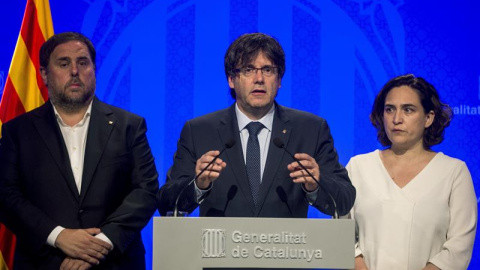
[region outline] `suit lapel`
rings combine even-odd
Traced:
[[[54,113],[53,106],[50,101],[48,101],[33,113],[36,117],[33,118],[33,122],[40,136],[45,143],[51,154],[51,156],[61,173],[64,177],[70,190],[75,198],[79,201],[79,196],[72,170],[67,149],[56,118]]]
[[[106,105],[95,98],[93,102],[88,131],[85,152],[84,163],[80,201],[82,202],[93,178],[96,169],[105,149],[105,147],[110,137],[111,132],[116,124],[116,119],[113,115],[113,113]]]
[[[292,127],[288,123],[289,119],[284,110],[280,105],[276,104],[276,111],[274,117],[269,147],[268,154],[262,179],[262,183],[260,189],[260,198],[259,207],[256,209],[255,216],[258,216],[269,192],[274,181],[276,173],[280,168],[279,168],[283,155],[285,154],[283,149],[278,148],[273,142],[274,138],[279,138],[287,145],[288,140],[291,133]]]
[[[231,149],[227,149],[225,152],[226,159],[225,160],[227,164],[227,170],[229,167],[233,171],[233,175],[241,191],[247,200],[249,206],[253,213],[255,207],[249,184],[248,179],[246,172],[245,163],[243,155],[242,145],[240,137],[240,133],[238,127],[238,122],[236,117],[235,108],[235,103],[229,109],[225,117],[220,119],[221,124],[218,132],[223,144],[232,138],[236,140],[235,145]],[[233,182],[233,178],[231,181]]]

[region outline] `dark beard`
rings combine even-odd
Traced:
[[[94,93],[94,91],[88,91],[81,96],[81,97],[73,99],[66,96],[64,92],[55,96],[52,96],[51,99],[52,103],[63,111],[67,113],[75,113],[79,112],[89,106],[91,100],[92,100]]]

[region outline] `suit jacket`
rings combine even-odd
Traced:
[[[50,101],[30,112],[22,115],[4,124],[0,144],[0,210],[2,221],[17,235],[17,245],[14,264],[17,269],[58,269],[65,256],[61,251],[46,244],[47,237],[57,225],[70,229],[98,227],[114,243],[114,249],[99,266],[100,269],[141,269],[144,264],[144,249],[141,237],[141,230],[148,222],[156,209],[156,194],[158,190],[158,177],[154,162],[146,136],[146,124],[143,118],[118,108],[106,104],[95,98],[92,107],[86,145],[81,194],[76,187],[67,150]]]
[[[294,153],[306,153],[315,158],[320,168],[320,182],[323,187],[318,189],[317,198],[313,206],[321,211],[330,215],[334,214],[333,203],[326,191],[334,198],[340,215],[347,214],[353,205],[355,198],[355,189],[352,185],[344,167],[339,164],[338,158],[328,126],[324,119],[309,113],[276,105],[270,144],[261,186],[259,207],[255,208],[246,172],[239,131],[234,105],[228,108],[188,121],[183,127],[173,165],[168,173],[165,185],[161,187],[158,195],[159,210],[162,215],[174,209],[175,201],[181,189],[187,185],[195,176],[196,160],[208,151],[223,149],[228,141],[234,139],[237,143],[231,148],[226,150],[221,157],[227,164],[200,205],[200,216],[256,217],[307,217],[308,205],[302,185],[293,183],[286,166],[293,161],[291,157],[273,144],[273,139],[279,137],[285,144],[285,148]],[[190,185],[180,197],[179,210],[192,212],[197,206],[194,185]]]

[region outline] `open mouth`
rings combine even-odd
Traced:
[[[251,93],[255,95],[256,94],[264,94],[267,92],[265,90],[257,89],[255,91],[254,89]]]

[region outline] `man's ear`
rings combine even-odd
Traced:
[[[48,85],[47,74],[47,69],[44,67],[42,66],[39,68],[40,72],[43,82],[46,86]]]
[[[234,85],[233,77],[229,75],[228,78],[228,83],[230,88],[233,89],[235,88]]]

